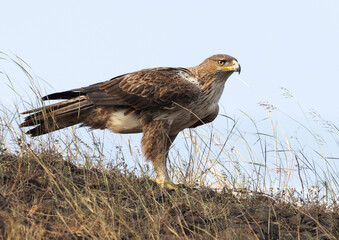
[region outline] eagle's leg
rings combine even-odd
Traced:
[[[167,170],[166,161],[169,149],[176,136],[177,135],[169,135],[169,131],[171,126],[169,122],[164,120],[156,120],[144,124],[143,129],[143,135],[142,139],[143,151],[146,157],[146,159],[152,161],[153,166],[157,176],[156,182],[162,186],[171,189],[175,188],[175,185],[171,181]]]

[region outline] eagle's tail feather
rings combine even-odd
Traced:
[[[38,136],[64,128],[83,122],[83,121],[90,113],[94,106],[85,96],[80,96],[72,99],[40,108],[35,109],[22,113],[25,114],[29,114],[19,126],[22,127],[34,127],[26,132],[32,136]]]

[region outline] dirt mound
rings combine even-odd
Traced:
[[[29,152],[24,153],[10,154],[3,152],[0,156],[0,239],[164,239],[339,239],[339,206],[329,207],[318,203],[310,202],[301,205],[290,203],[259,193],[243,193],[236,195],[230,191],[218,192],[208,189],[193,189],[185,187],[170,191],[162,190],[153,182],[146,178],[138,178],[133,174],[115,167],[103,168],[98,166],[80,167],[64,159],[61,155],[53,152]]]

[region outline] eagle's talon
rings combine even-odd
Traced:
[[[175,184],[169,180],[161,180],[157,179],[151,178],[149,179],[154,182],[160,186],[161,188],[171,190],[177,190],[179,187],[179,185]]]

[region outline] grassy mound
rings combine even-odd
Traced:
[[[12,154],[2,150],[0,157],[0,239],[339,239],[339,209],[337,205],[331,208],[315,202],[308,202],[301,205],[283,201],[279,196],[268,196],[258,193],[243,192],[236,194],[227,191],[217,192],[210,189],[199,189],[181,188],[175,191],[162,190],[153,182],[145,178],[137,178],[134,174],[119,170],[113,166],[105,169],[99,166],[81,167],[67,160],[56,152],[44,150],[32,150],[28,148]]]

